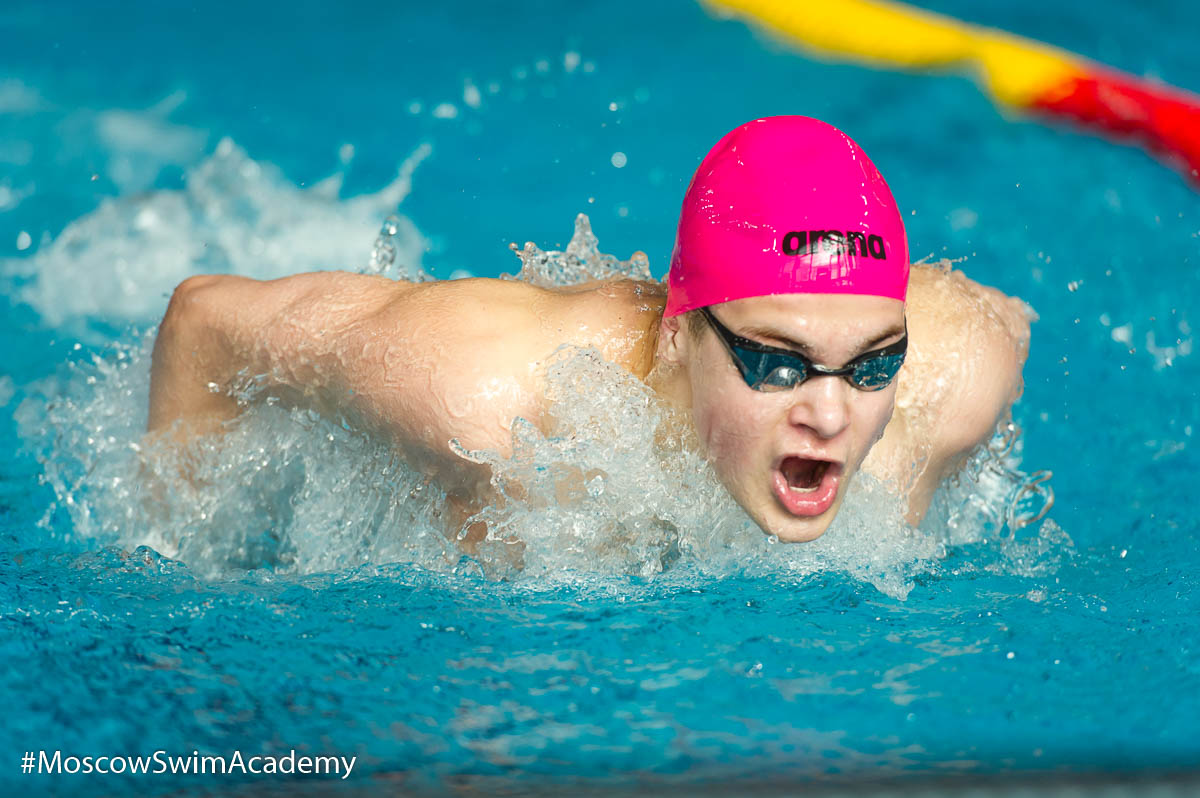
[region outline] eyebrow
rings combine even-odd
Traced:
[[[815,348],[804,342],[795,340],[777,330],[756,326],[749,326],[742,332],[734,333],[746,338],[764,338],[783,343],[785,347],[800,353],[811,360],[818,360]],[[898,326],[893,326],[869,339],[863,338],[856,340],[854,344],[853,352],[846,362],[853,360],[861,355],[880,347],[882,343],[890,338],[906,334],[906,325],[902,324]]]

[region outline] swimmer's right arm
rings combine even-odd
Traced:
[[[322,402],[334,402],[353,391],[360,376],[371,371],[363,347],[354,348],[354,331],[413,285],[370,276],[336,272],[322,272],[264,281],[228,275],[202,275],[187,279],[176,288],[159,329],[152,360],[148,429],[181,442],[216,430],[240,411],[232,392],[240,378],[264,376],[272,386],[290,389]]]

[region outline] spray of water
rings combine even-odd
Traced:
[[[390,254],[386,264],[367,257],[371,231],[409,194],[413,170],[431,152],[427,144],[417,148],[402,165],[395,180],[377,192],[340,201],[341,173],[337,173],[305,190],[287,181],[273,165],[253,160],[230,139],[223,139],[212,154],[188,170],[183,189],[140,193],[106,200],[95,210],[68,224],[52,242],[39,248],[34,257],[0,260],[0,274],[16,280],[18,297],[35,308],[46,324],[57,327],[83,319],[151,323],[162,315],[164,300],[185,277],[200,273],[228,273],[264,279],[370,262],[374,272],[416,279],[426,243],[410,220],[395,214],[388,219],[386,245]]]
[[[447,534],[446,496],[441,487],[402,461],[390,447],[342,420],[285,404],[252,380],[240,396],[245,411],[218,433],[179,449],[144,435],[153,329],[122,340],[31,392],[16,413],[23,436],[35,447],[56,497],[43,525],[76,538],[129,548],[146,545],[211,579],[261,568],[297,573],[343,570],[367,563],[406,562],[440,572],[468,571],[540,586],[620,574],[652,579],[665,571],[805,577],[830,570],[844,572],[895,597],[907,596],[917,575],[937,572],[948,547],[985,544],[980,566],[1027,574],[1053,568],[1070,540],[1028,504],[1048,498],[1045,476],[1019,470],[1019,433],[1011,426],[974,456],[963,474],[943,487],[920,530],[904,524],[902,501],[864,472],[850,487],[839,516],[824,537],[811,544],[785,546],[762,534],[724,491],[688,436],[688,427],[639,380],[589,349],[562,349],[546,373],[551,427],[544,433],[520,417],[512,424],[513,453],[459,450],[462,457],[490,466],[497,499],[469,522],[486,521],[490,536],[469,556]],[[189,174],[184,192],[160,192],[113,202],[78,221],[34,258],[26,297],[51,324],[73,313],[135,319],[161,312],[163,296],[181,278],[204,271],[228,271],[263,278],[309,265],[345,262],[346,240],[369,241],[371,227],[407,193],[418,150],[394,184],[375,195],[339,201],[333,188],[299,191],[225,141]],[[651,279],[644,254],[623,261],[601,252],[586,216],[580,214],[567,250],[544,252],[531,243],[517,253],[522,267],[514,278],[549,287],[622,276]],[[404,216],[388,215],[360,271],[419,279],[420,234]],[[64,275],[86,279],[104,265],[115,274],[116,288],[90,290]]]

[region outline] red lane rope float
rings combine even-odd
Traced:
[[[1144,146],[1187,175],[1195,185],[1200,185],[1200,97],[1164,86],[1156,86],[1137,78],[1117,72],[1098,70],[1091,75],[1079,77],[1035,100],[1029,108],[1057,116],[1068,117],[1086,126],[1092,126],[1119,136],[1140,141]]]
[[[876,66],[924,70],[966,69],[974,73],[984,89],[998,104],[1050,117],[1068,119],[1116,140],[1134,141],[1180,170],[1200,187],[1200,96],[1181,89],[1153,82],[1097,64],[1072,53],[1036,41],[884,0],[704,0],[706,5],[720,15],[744,17],[817,54],[842,56]]]

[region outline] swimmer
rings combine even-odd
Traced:
[[[919,523],[936,489],[1002,421],[1021,392],[1031,313],[1025,304],[941,267],[910,267],[904,223],[887,184],[863,151],[846,134],[822,122],[797,115],[752,120],[725,135],[704,158],[685,194],[666,284],[618,280],[546,290],[523,282],[481,279],[415,283],[344,272],[302,274],[266,282],[224,274],[191,277],[177,287],[160,326],[153,354],[148,430],[180,443],[217,430],[240,411],[230,389],[242,375],[265,375],[275,393],[345,416],[390,439],[409,464],[437,480],[449,493],[454,527],[491,501],[488,466],[466,460],[451,445],[511,453],[511,423],[520,416],[548,431],[545,369],[563,346],[592,347],[649,385],[686,420],[689,435],[730,494],[763,531],[787,542],[812,541],[828,528],[860,469],[890,484],[906,503],[908,522]],[[487,534],[475,525],[464,538],[468,544]]]

